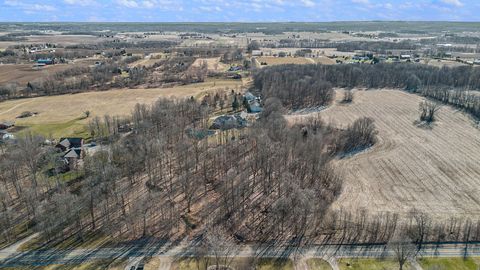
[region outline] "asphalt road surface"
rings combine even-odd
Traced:
[[[4,249],[0,251],[0,267],[27,266],[42,266],[52,264],[57,264],[74,265],[98,259],[115,259],[137,257],[148,257],[155,256],[171,258],[195,256],[194,252],[187,245],[182,243],[174,245],[165,241],[157,241],[151,241],[139,242],[128,246],[111,248],[85,249],[60,250],[52,249],[18,252],[11,247]],[[331,245],[315,246],[307,248],[279,247],[275,248],[263,246],[253,246],[247,245],[239,247],[236,251],[231,253],[230,256],[239,257],[257,257],[282,258],[293,257],[297,255],[310,258],[356,258],[380,258],[394,255],[391,251],[387,249],[385,245]],[[463,243],[455,244],[426,244],[419,253],[418,257],[451,257],[480,256],[480,243],[470,243],[467,245]]]

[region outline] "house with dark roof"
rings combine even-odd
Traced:
[[[68,150],[64,157],[66,163],[69,167],[72,170],[77,168],[79,160],[83,159],[85,153],[83,149],[84,148],[70,148],[72,149]]]
[[[79,160],[83,159],[85,155],[84,146],[84,138],[61,138],[58,143],[55,147],[59,149],[65,153],[63,156],[65,162],[71,170],[78,168]]]
[[[56,146],[58,148],[65,152],[65,151],[69,150],[73,148],[83,148],[84,141],[83,138],[61,138]]]

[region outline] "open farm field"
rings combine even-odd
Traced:
[[[151,104],[159,98],[166,97],[186,98],[192,96],[197,97],[203,93],[227,87],[231,88],[240,87],[243,81],[238,80],[212,80],[203,83],[167,88],[135,89],[117,89],[99,92],[87,92],[70,95],[49,96],[23,99],[12,100],[0,103],[0,120],[16,121],[16,126],[25,126],[43,135],[48,136],[52,135],[54,138],[71,135],[79,135],[84,132],[85,126],[89,120],[83,118],[85,110],[91,111],[91,117],[99,116],[102,117],[107,114],[113,116],[128,116],[137,103]],[[14,119],[24,111],[29,111],[39,113],[36,116],[22,119]]]
[[[36,36],[34,35],[32,36],[27,36],[27,41],[22,41],[19,43],[51,43],[60,44],[65,46],[77,44],[90,43],[95,43],[107,40],[107,39],[94,36],[90,35],[40,35]]]
[[[260,57],[257,59],[260,63],[265,62],[269,66],[275,65],[290,64],[314,64],[315,62],[313,59],[301,57]]]
[[[5,83],[12,83],[16,82],[22,85],[39,78],[46,77],[55,73],[59,71],[65,70],[74,67],[67,64],[59,64],[50,66],[46,66],[42,68],[38,69],[34,69],[32,64],[6,64],[4,65],[0,65],[0,84]]]
[[[462,113],[448,106],[443,106],[438,113],[437,121],[430,127],[419,127],[414,123],[419,117],[418,106],[423,97],[396,90],[373,90],[369,91],[355,91],[353,104],[343,105],[338,102],[320,113],[323,119],[340,127],[345,127],[359,117],[365,116],[373,118],[378,131],[378,142],[371,149],[336,161],[337,169],[344,175],[345,181],[342,194],[334,204],[334,208],[345,208],[353,211],[363,209],[373,212],[382,212],[387,211],[405,214],[413,208],[447,219],[456,216],[478,217],[480,213],[480,158],[480,131],[474,125],[474,121]],[[337,90],[337,100],[343,96],[342,92]],[[303,116],[290,116],[290,120],[298,119]]]
[[[439,67],[455,67],[464,66],[468,66],[468,64],[463,63],[454,61],[444,60],[431,60],[430,62],[429,60],[427,64],[432,66]]]

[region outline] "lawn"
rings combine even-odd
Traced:
[[[328,262],[324,261],[326,260],[318,259],[308,259],[307,262],[307,264],[310,270],[330,270],[332,269]]]
[[[398,270],[399,266],[397,262],[389,259],[382,260],[372,259],[354,259],[346,258],[338,260],[339,268],[342,270],[351,270],[349,269],[356,270]],[[405,270],[410,270],[412,269],[408,263],[402,268]]]
[[[54,123],[32,124],[28,124],[25,126],[18,126],[22,129],[16,134],[20,136],[26,132],[31,132],[45,137],[46,138],[57,139],[68,136],[73,137],[81,137],[87,140],[90,139],[91,135],[88,131],[87,125],[82,117],[65,122]]]
[[[275,259],[271,259],[263,258],[262,260],[261,258],[257,264],[256,269],[261,270],[293,270],[294,268],[293,263],[291,260],[287,259],[283,259],[279,260]]]
[[[465,259],[461,258],[423,258],[418,260],[419,264],[421,265],[424,270],[475,270],[479,269],[480,263],[480,259],[470,258]]]

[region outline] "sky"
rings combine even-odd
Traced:
[[[394,0],[228,0],[0,0],[0,21],[7,22],[53,22],[57,21],[80,22],[274,22],[278,21],[317,22],[341,21],[400,20],[423,21],[480,21],[480,0],[410,0],[406,1]]]

